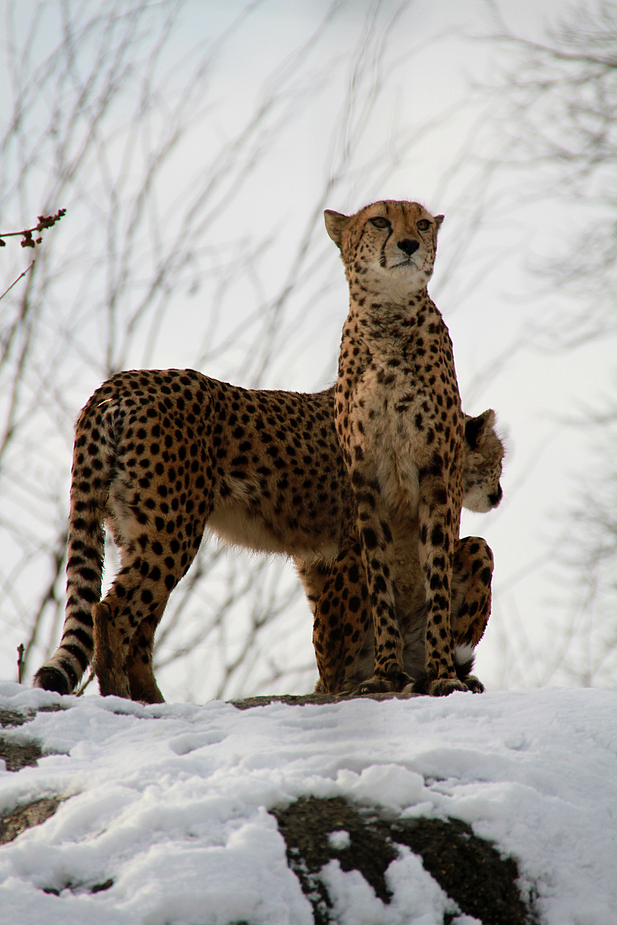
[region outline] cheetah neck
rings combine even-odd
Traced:
[[[388,298],[375,298],[369,294],[363,295],[356,299],[352,293],[348,319],[371,352],[385,349],[389,343],[400,351],[404,344],[414,340],[429,327],[431,332],[435,333],[445,328],[441,314],[425,290],[420,293],[408,295],[404,302],[392,301]]]

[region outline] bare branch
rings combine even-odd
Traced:
[[[42,236],[33,240],[32,233],[39,233],[48,228],[53,227],[66,213],[66,209],[60,209],[55,215],[47,216],[38,216],[38,223],[34,226],[30,228],[15,232],[0,233],[0,247],[6,246],[4,238],[16,236],[22,236],[21,247],[34,247],[42,242]]]
[[[35,263],[35,260],[32,260],[28,267],[24,270],[22,272],[0,296],[1,301],[21,279],[31,270]]]

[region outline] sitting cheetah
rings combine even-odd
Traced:
[[[364,683],[373,677],[375,669],[374,635],[368,599],[368,589],[361,564],[361,544],[357,541],[341,553],[330,575],[329,590],[333,602],[329,609],[327,622],[315,620],[314,635],[316,655],[320,674],[315,690],[319,692],[359,694],[371,692],[374,688]],[[469,691],[482,692],[485,687],[471,672],[475,656],[475,648],[482,637],[490,615],[493,562],[492,552],[485,540],[479,537],[468,537],[457,542],[454,555],[452,589],[451,626],[456,674]],[[424,677],[426,656],[425,650],[427,609],[417,555],[397,555],[394,585],[396,619],[402,642],[403,671],[413,680]],[[353,584],[356,597],[340,597],[346,587]],[[350,601],[355,601],[351,622],[349,618]],[[403,689],[412,693],[415,685],[411,683]]]
[[[425,674],[413,688],[436,696],[468,688],[457,676],[454,665],[451,620],[453,558],[459,533],[462,493],[464,425],[450,336],[440,313],[428,295],[427,285],[433,271],[438,231],[444,216],[434,217],[416,202],[381,201],[368,206],[349,217],[329,210],[324,213],[328,232],[340,250],[350,289],[350,312],[343,328],[334,413],[335,425],[353,490],[355,516],[345,529],[348,537],[357,529],[367,579],[374,637],[374,675],[363,684],[364,691],[400,690],[412,680],[403,667],[403,640],[397,620],[394,585],[397,533],[415,522],[419,537],[419,566],[423,578],[426,606]],[[316,621],[323,618],[321,599],[317,606]]]
[[[361,558],[361,546],[357,533],[341,549],[334,565],[322,570],[320,583],[314,576],[307,592],[315,613],[314,643],[320,676],[316,690],[331,693],[364,693],[363,683],[374,675],[374,637],[367,585]],[[453,561],[451,625],[457,675],[469,689],[479,692],[484,688],[478,679],[470,676],[474,651],[483,634],[490,615],[493,559],[489,545],[480,537],[468,537],[455,543]],[[396,517],[392,520],[394,556],[393,581],[396,619],[403,643],[403,666],[405,673],[415,680],[423,676],[425,663],[426,607],[425,590],[420,569],[418,521],[410,522],[404,517]],[[493,430],[494,412],[488,411],[478,418],[466,420],[463,462],[463,505],[473,511],[487,511],[499,505],[502,495],[499,481],[504,453],[503,445]]]
[[[163,701],[152,671],[152,646],[154,633],[172,589],[189,568],[206,526],[225,541],[269,553],[281,553],[294,557],[299,567],[319,561],[331,563],[337,555],[344,510],[351,505],[350,489],[333,424],[334,388],[315,394],[241,389],[209,378],[193,370],[144,370],[118,373],[95,392],[81,412],[76,427],[70,503],[66,615],[60,647],[35,675],[35,686],[67,694],[76,688],[93,655],[93,615],[100,635],[95,662],[102,694],[112,693],[149,703]],[[121,569],[105,599],[100,604],[105,521],[121,551]],[[500,490],[497,476],[491,491]],[[472,453],[473,467],[482,469]]]

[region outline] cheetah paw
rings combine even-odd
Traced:
[[[365,694],[395,692],[400,692],[411,683],[411,677],[398,668],[397,670],[384,674],[376,674],[371,678],[361,684],[356,691],[357,694]]]
[[[431,678],[430,675],[424,674],[415,681],[412,686],[412,691],[415,693],[425,694],[431,696],[446,696],[455,691],[466,691],[470,690],[465,682],[460,681],[457,677],[451,678]]]

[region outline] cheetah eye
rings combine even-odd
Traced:
[[[377,228],[383,229],[391,227],[391,224],[389,220],[383,217],[376,217],[369,220],[371,224]]]
[[[416,222],[418,230],[424,231],[428,230],[431,224],[428,220],[424,219],[420,219],[417,223]]]

